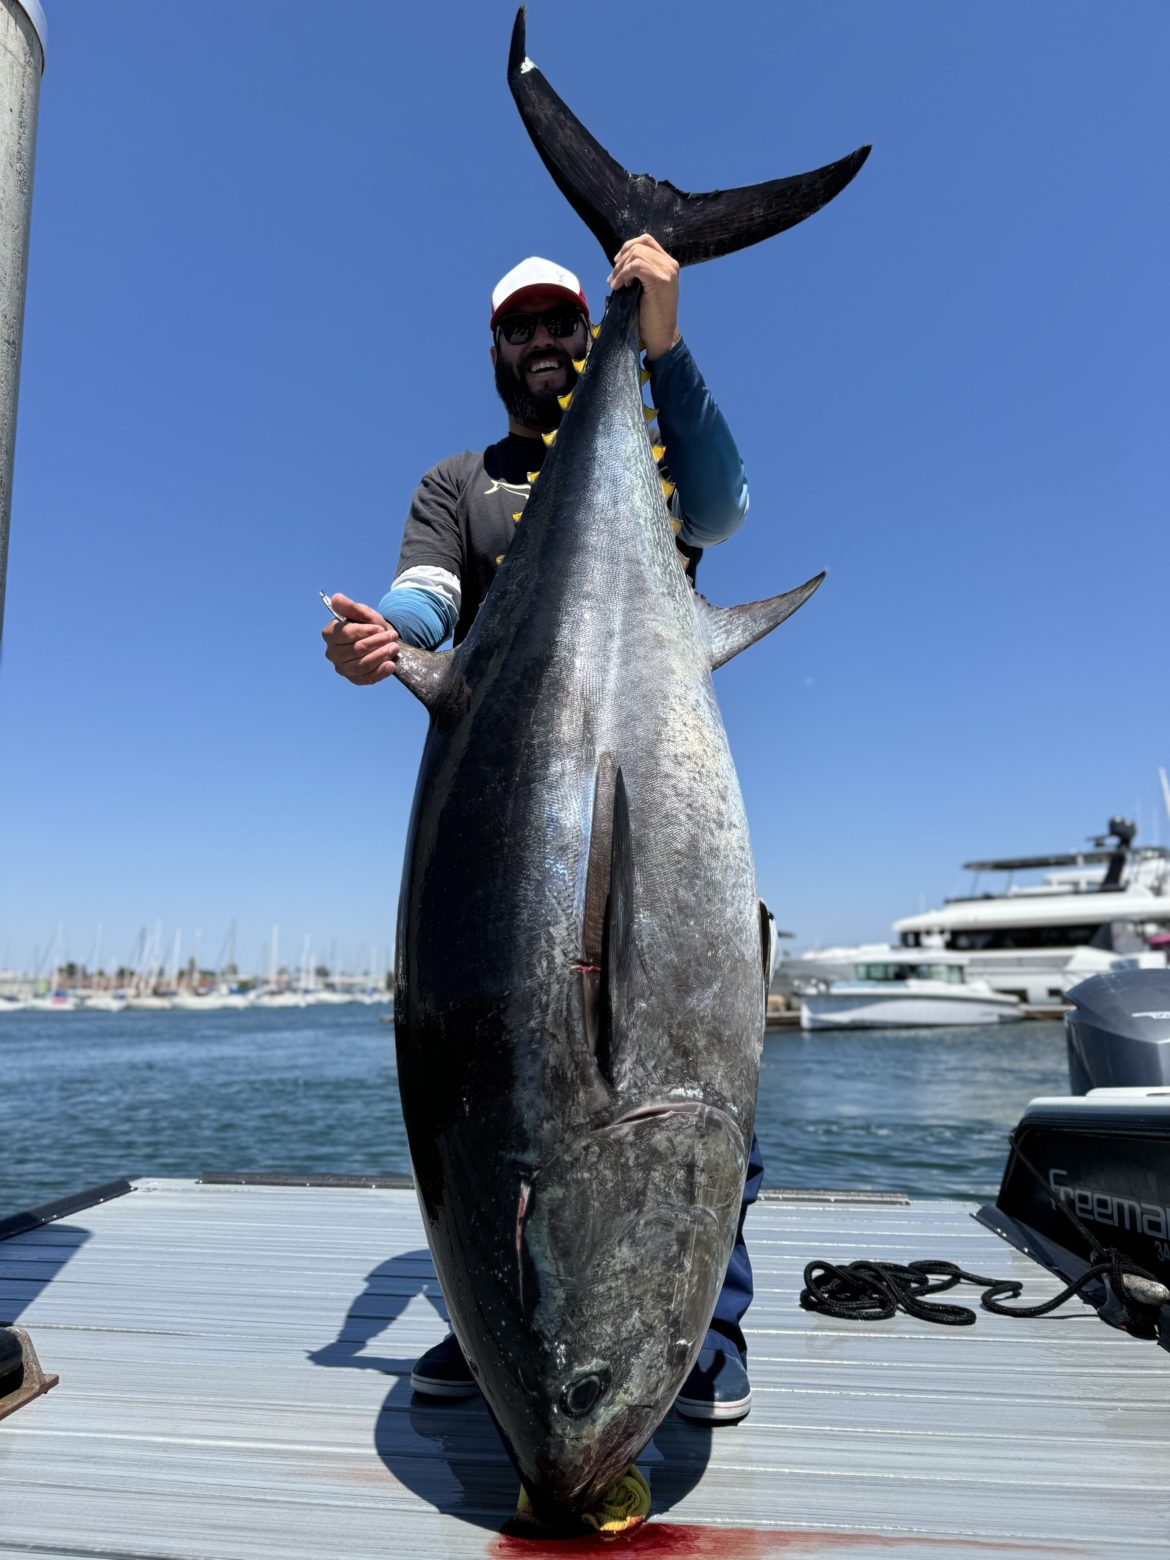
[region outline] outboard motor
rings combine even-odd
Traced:
[[[1093,1089],[1147,1086],[1170,1088],[1170,969],[1123,969],[1097,975],[1078,984],[1067,993],[1073,1008],[1066,1016],[1066,1033],[1071,1091],[1080,1096]]]
[[[1091,1269],[1122,1257],[1146,1276],[1131,1274],[1120,1280],[1093,1279],[1081,1293],[1112,1324],[1153,1337],[1170,1349],[1170,970],[1122,970],[1092,977],[1068,993],[1075,1007],[1065,1019],[1073,1096],[1035,1099],[1029,1103],[1015,1131],[998,1198],[977,1213],[978,1220],[1071,1284]]]

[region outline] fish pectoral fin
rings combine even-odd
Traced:
[[[395,669],[395,677],[418,698],[433,715],[444,709],[449,709],[454,698],[456,703],[461,681],[455,669],[455,651],[431,652],[401,643]]]
[[[582,937],[583,960],[587,964],[600,964],[604,948],[604,927],[612,863],[612,828],[617,770],[616,762],[612,753],[605,751],[600,754],[596,773],[585,889]]]
[[[605,912],[600,978],[600,1008],[595,1051],[598,1068],[610,1084],[614,1085],[634,994],[635,973],[642,964],[635,940],[635,870],[628,800],[622,769],[618,766],[613,783],[613,802],[610,829],[609,891]]]
[[[868,156],[869,146],[816,170],[741,188],[689,194],[648,175],[631,175],[607,153],[562,101],[527,55],[524,7],[516,16],[508,63],[508,83],[530,138],[559,188],[611,258],[626,240],[649,231],[681,266],[727,254],[789,228],[819,210],[848,184]]]
[[[764,900],[759,899],[759,908],[761,939],[761,955],[766,999],[774,974],[777,938],[774,918]]]
[[[708,650],[712,671],[761,638],[794,613],[817,590],[826,575],[822,572],[790,592],[769,599],[728,608],[716,607],[696,593],[693,598],[701,633]]]
[[[612,856],[612,821],[617,765],[612,753],[604,750],[599,756],[595,781],[584,896],[580,960],[576,966],[580,979],[579,994],[585,1046],[596,1059],[601,1025],[602,994],[601,975]],[[591,739],[590,723],[586,713],[585,728],[586,741]]]

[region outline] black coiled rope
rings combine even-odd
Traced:
[[[944,1325],[963,1326],[975,1323],[976,1311],[958,1304],[927,1301],[922,1297],[948,1290],[963,1282],[982,1286],[981,1306],[992,1313],[1019,1318],[1036,1318],[1054,1311],[1094,1280],[1103,1280],[1125,1313],[1127,1329],[1148,1336],[1156,1332],[1159,1313],[1170,1297],[1158,1279],[1116,1247],[1102,1247],[1082,1221],[1060,1199],[1053,1199],[1085,1240],[1093,1261],[1083,1274],[1052,1299],[1030,1306],[1005,1305],[1003,1299],[1016,1299],[1022,1292],[1022,1282],[989,1278],[962,1270],[957,1264],[945,1261],[914,1261],[907,1264],[860,1260],[841,1266],[822,1260],[811,1261],[804,1269],[804,1288],[799,1296],[801,1307],[852,1321],[889,1320],[899,1309],[920,1319]],[[1012,1147],[1017,1158],[1051,1196],[1047,1182],[1025,1156],[1013,1134]]]
[[[928,1301],[921,1297],[951,1289],[963,1281],[984,1286],[983,1304],[993,1299],[992,1309],[998,1309],[999,1296],[1018,1296],[1023,1286],[1016,1280],[998,1280],[970,1273],[947,1261],[916,1261],[906,1264],[861,1260],[842,1266],[825,1261],[811,1261],[804,1269],[804,1288],[799,1296],[802,1307],[846,1319],[860,1321],[890,1319],[899,1309],[920,1319],[950,1326],[972,1325],[976,1319],[975,1311],[963,1305]]]
[[[1162,1301],[1144,1301],[1136,1296],[1130,1278],[1158,1284],[1146,1270],[1113,1247],[1055,1297],[1031,1306],[1004,1305],[1003,1299],[1017,1299],[1023,1287],[1019,1281],[995,1279],[971,1273],[948,1261],[916,1261],[906,1264],[860,1260],[843,1266],[824,1261],[811,1261],[805,1268],[800,1303],[803,1308],[854,1321],[886,1320],[901,1310],[924,1321],[953,1326],[972,1325],[977,1312],[964,1305],[924,1300],[924,1296],[948,1290],[963,1282],[982,1286],[981,1306],[992,1313],[1021,1318],[1038,1317],[1051,1313],[1095,1279],[1106,1278],[1113,1293],[1125,1307],[1128,1322],[1135,1331],[1150,1332]]]

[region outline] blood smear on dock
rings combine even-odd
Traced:
[[[487,1549],[493,1560],[558,1560],[562,1557],[631,1555],[646,1560],[770,1560],[774,1557],[824,1555],[861,1546],[915,1549],[918,1545],[930,1546],[933,1552],[993,1549],[1000,1554],[1006,1549],[1026,1554],[1054,1554],[1054,1547],[1046,1543],[1011,1542],[1005,1545],[953,1536],[746,1528],[662,1523],[651,1520],[628,1532],[607,1537],[597,1534],[560,1538],[523,1523],[506,1526]]]

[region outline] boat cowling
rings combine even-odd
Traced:
[[[1116,969],[1083,981],[1067,993],[1073,1009],[1065,1016],[1071,1092],[1080,1095],[1099,1088],[1152,1086],[1170,1088],[1170,969]]]
[[[1091,977],[1070,990],[1066,1029],[1072,1095],[1032,1100],[1011,1139],[1011,1148],[996,1202],[979,1210],[977,1219],[1070,1284],[1113,1251],[1141,1267],[1155,1283],[1170,1291],[1170,969],[1123,969]],[[1155,1337],[1170,1350],[1170,1303],[1157,1304],[1157,1292],[1145,1291],[1149,1305],[1133,1305],[1134,1285],[1127,1296],[1117,1296],[1106,1282],[1091,1281],[1081,1294],[1111,1324]]]

